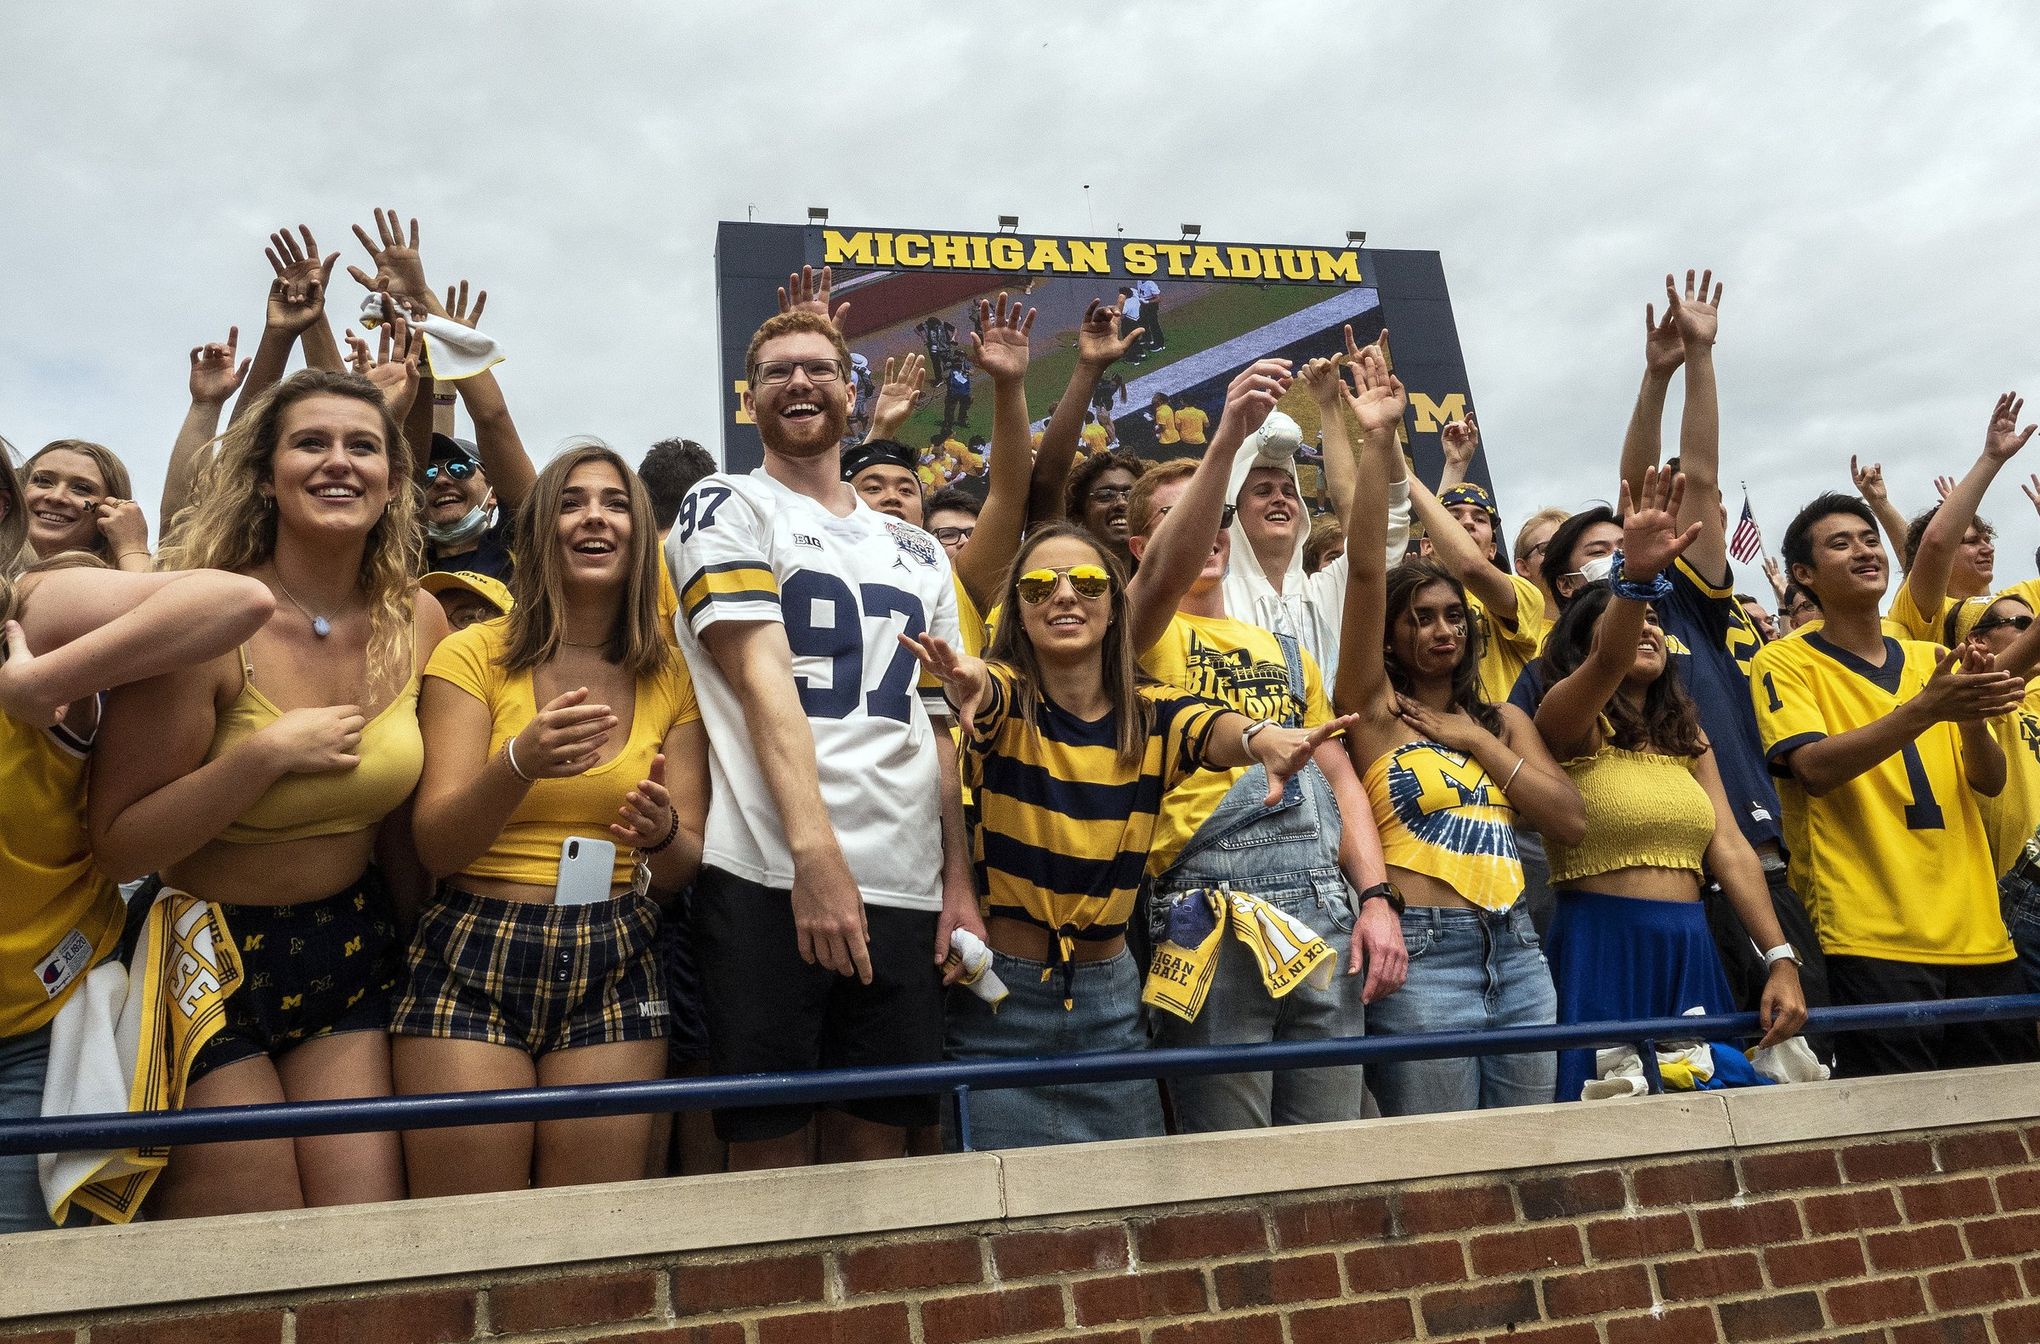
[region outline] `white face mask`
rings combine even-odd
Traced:
[[[1609,578],[1613,571],[1616,559],[1613,554],[1590,558],[1582,564],[1579,572],[1584,580],[1590,584],[1603,582]]]
[[[436,548],[461,547],[479,537],[487,523],[487,512],[478,503],[457,521],[449,524],[428,523],[426,529],[429,542]]]

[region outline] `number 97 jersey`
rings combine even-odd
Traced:
[[[843,518],[759,471],[746,476],[710,475],[686,496],[667,543],[667,559],[679,598],[676,635],[689,665],[710,744],[712,789],[703,861],[754,883],[790,889],[794,871],[778,809],[757,760],[742,704],[701,641],[701,632],[719,621],[783,624],[796,688],[812,730],[820,788],[836,837],[868,904],[939,911],[942,872],[938,742],[917,696],[919,665],[896,637],[931,632],[961,648],[958,613],[947,555],[927,532],[857,503]]]

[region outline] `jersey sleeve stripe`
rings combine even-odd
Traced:
[[[1783,739],[1770,747],[1766,754],[1773,774],[1787,777],[1791,773],[1785,762],[1785,757],[1799,748],[1825,739],[1827,735],[1819,732],[1803,732]]]
[[[711,603],[765,602],[777,607],[779,601],[779,591],[776,579],[770,570],[749,561],[737,561],[705,566],[698,570],[683,588],[681,596],[682,609],[690,620]]]

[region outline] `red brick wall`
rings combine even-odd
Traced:
[[[1819,1340],[1826,1344],[2024,1344],[2040,1335],[2040,1125],[1997,1125],[1882,1138],[1520,1172],[1507,1177],[1364,1187],[1067,1220],[963,1227],[909,1237],[865,1237],[363,1291],[216,1304],[194,1314],[156,1311],[0,1327],[8,1344],[420,1344],[471,1339],[604,1341],[608,1344],[797,1344],[1078,1339],[1104,1344],[1361,1344],[1407,1340],[1476,1340],[1499,1344],[1691,1344],[1695,1341]]]

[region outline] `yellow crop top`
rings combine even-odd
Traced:
[[[1478,762],[1426,739],[1402,744],[1371,763],[1362,778],[1381,837],[1385,863],[1441,880],[1474,905],[1490,910],[1505,910],[1519,898],[1525,882],[1514,834],[1514,808]]]
[[[1581,845],[1569,846],[1546,837],[1551,882],[1567,882],[1633,867],[1654,867],[1702,873],[1705,853],[1715,834],[1716,817],[1713,805],[1693,772],[1698,759],[1605,746],[1592,755],[1564,762],[1564,768],[1577,786],[1586,809],[1586,833]]]
[[[607,840],[626,794],[644,779],[672,726],[701,718],[686,665],[676,649],[659,672],[636,682],[629,740],[615,758],[569,778],[540,778],[531,785],[490,848],[466,868],[464,876],[546,887],[556,884],[561,844],[570,835]],[[506,666],[509,618],[499,618],[455,632],[439,644],[425,672],[473,696],[489,709],[492,721],[488,750],[493,756],[538,713],[530,670],[511,672]],[[612,887],[629,884],[633,859],[629,850],[620,848],[612,876]]]
[[[419,681],[415,673],[396,697],[363,728],[358,752],[359,763],[350,770],[282,776],[218,837],[230,844],[261,845],[356,832],[372,828],[411,794],[423,769],[423,744],[416,711]],[[240,694],[217,719],[206,761],[216,759],[237,743],[275,722],[284,712],[252,684],[253,665],[244,645],[241,654],[244,683]]]

